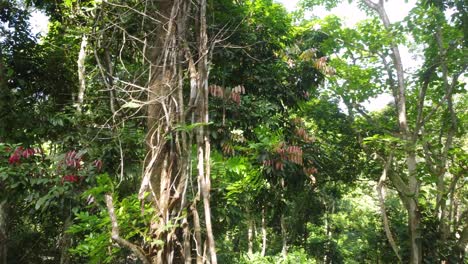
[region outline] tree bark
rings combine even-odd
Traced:
[[[417,178],[417,164],[415,150],[416,137],[410,132],[407,120],[406,105],[406,94],[405,79],[403,65],[399,49],[397,43],[391,43],[390,48],[392,52],[391,58],[397,74],[397,91],[395,101],[397,106],[397,110],[400,134],[406,142],[406,166],[408,171],[407,182],[403,181],[398,177],[394,177],[390,178],[400,194],[400,196],[405,204],[408,214],[408,225],[410,237],[410,250],[411,254],[410,261],[411,264],[418,264],[422,263],[422,249],[420,229],[420,221],[418,201],[419,191],[419,182]],[[380,0],[376,3],[370,0],[362,0],[367,6],[377,12],[386,30],[391,30],[391,25],[388,16],[384,7],[384,1]],[[393,182],[395,178],[399,182]]]
[[[262,207],[261,217],[262,217],[261,221],[262,239],[262,243],[261,256],[264,257],[266,253],[267,243],[267,236],[266,221],[266,217],[265,206]]]
[[[411,246],[411,256],[410,263],[422,263],[422,248],[421,241],[420,218],[420,214],[418,204],[415,198],[409,198],[407,202],[407,207],[409,223],[409,230]]]
[[[155,210],[155,214],[150,223],[150,235],[152,239],[164,241],[164,245],[147,245],[149,262],[158,264],[173,263],[189,263],[196,258],[197,264],[207,263],[216,264],[217,260],[210,204],[211,181],[210,176],[210,140],[207,126],[209,122],[208,101],[208,56],[209,52],[206,19],[206,0],[195,1],[183,0],[159,0],[145,3],[145,12],[135,11],[147,19],[141,23],[145,28],[151,28],[144,36],[143,50],[148,61],[143,61],[144,66],[150,65],[148,82],[143,88],[140,84],[134,85],[146,93],[145,109],[147,116],[147,134],[145,140],[147,152],[144,162],[144,170],[138,196],[142,201],[151,203]],[[197,150],[197,180],[191,181],[192,138]],[[108,87],[112,92],[111,68],[106,67],[104,76],[108,83]],[[187,73],[190,83],[190,95],[183,94]],[[186,121],[189,125],[198,124],[195,129],[186,131]],[[109,66],[109,54],[105,53],[104,65]],[[202,251],[204,243],[207,249],[206,260]],[[107,3],[116,7],[125,6],[112,3]],[[183,106],[188,96],[188,107]],[[198,213],[203,205],[203,215]],[[111,103],[115,94],[110,93]],[[194,197],[192,201],[187,201],[188,197]],[[202,230],[206,231],[206,236],[202,236]],[[195,22],[196,26],[192,26],[190,22]],[[152,28],[147,23],[154,23]],[[197,207],[198,202],[202,203]]]
[[[70,214],[65,220],[63,226],[62,236],[60,246],[61,255],[60,260],[60,264],[69,264],[70,262],[70,255],[68,251],[71,245],[71,236],[67,233],[66,232],[71,225],[72,223],[72,217]]]
[[[197,209],[195,204],[194,203],[191,207],[194,225],[194,237],[196,256],[196,263],[199,264],[203,264],[204,260],[203,259],[202,240],[201,235],[201,230],[200,221]]]
[[[78,79],[79,83],[77,99],[76,104],[77,110],[81,112],[82,105],[84,100],[84,96],[86,88],[86,72],[85,68],[86,50],[88,42],[87,37],[84,33],[81,42],[80,49],[77,62],[78,68]]]
[[[254,229],[254,222],[251,218],[250,214],[249,213],[248,226],[247,238],[248,244],[248,248],[247,253],[248,251],[248,256],[252,256],[253,254],[253,247]]]
[[[200,139],[203,139],[203,142],[199,142],[198,147],[201,148],[201,143],[203,143],[204,150],[203,157],[199,156],[203,160],[204,172],[199,166],[199,174],[202,178],[201,191],[203,200],[205,217],[206,231],[210,263],[213,264],[217,264],[217,257],[211,219],[210,195],[211,185],[211,150],[209,134],[207,125],[209,124],[208,95],[209,97],[208,84],[208,78],[209,74],[208,67],[208,55],[209,51],[208,46],[208,42],[206,16],[206,0],[200,0],[200,16],[199,51],[198,74],[199,80],[198,87],[200,94],[202,97],[200,110],[202,118],[201,121],[206,125],[200,127]]]
[[[285,259],[287,258],[288,248],[287,230],[286,225],[284,213],[282,213],[280,219],[281,230],[282,244],[282,249],[281,253],[283,258]]]
[[[7,244],[8,240],[7,223],[8,216],[7,215],[7,202],[7,200],[0,201],[0,264],[7,264],[7,254],[8,250]]]
[[[112,196],[106,193],[105,198],[106,204],[109,215],[111,220],[112,228],[111,238],[114,241],[122,247],[126,248],[133,252],[144,264],[150,264],[150,262],[146,256],[143,250],[138,246],[132,243],[125,239],[120,237],[120,234],[116,215],[115,214],[115,208],[114,208]]]
[[[388,240],[392,248],[400,263],[402,262],[401,256],[400,256],[398,248],[391,232],[390,227],[389,221],[386,213],[385,200],[385,183],[389,169],[390,168],[393,156],[394,155],[390,154],[384,165],[384,169],[383,170],[376,189],[377,190],[380,207],[381,215],[385,233]]]

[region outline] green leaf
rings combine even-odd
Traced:
[[[50,196],[46,195],[38,199],[35,205],[35,209],[37,210],[43,206],[41,205],[45,205],[43,204],[50,198],[48,197]]]

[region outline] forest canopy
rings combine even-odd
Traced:
[[[468,248],[467,124],[468,8],[464,0],[412,0],[407,15],[400,20],[392,20],[389,0],[299,0],[296,10],[289,10],[275,0],[106,0],[0,0],[0,264],[15,263],[186,263],[208,264],[225,263],[466,263]],[[332,11],[345,4],[366,15],[352,26]],[[48,30],[39,33],[31,18],[41,15]],[[329,15],[316,16],[315,10],[331,10]]]

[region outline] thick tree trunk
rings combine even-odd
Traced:
[[[146,139],[148,154],[145,163],[145,170],[143,180],[140,189],[139,196],[142,200],[146,191],[150,192],[156,214],[151,223],[151,236],[155,239],[163,241],[164,245],[157,245],[151,248],[152,253],[151,262],[160,264],[165,263],[184,263],[187,250],[184,246],[184,230],[180,228],[182,220],[181,214],[185,207],[185,192],[188,174],[187,167],[188,162],[186,137],[174,131],[175,127],[182,124],[183,116],[183,102],[180,81],[181,74],[179,64],[180,55],[178,46],[181,33],[176,25],[181,21],[185,21],[187,15],[184,6],[184,1],[179,0],[173,1],[158,1],[158,18],[160,22],[157,26],[158,35],[153,40],[153,49],[149,51],[153,59],[151,71],[152,78],[148,88],[147,117],[148,134]]]
[[[149,1],[145,7],[147,22],[155,24],[145,36],[144,50],[148,53],[143,57],[148,58],[150,77],[146,88],[142,88],[141,84],[133,85],[146,92],[147,133],[146,137],[147,153],[144,163],[145,167],[138,197],[145,202],[151,202],[156,212],[150,223],[150,235],[152,239],[164,241],[164,245],[147,245],[148,252],[144,252],[152,263],[162,264],[169,263],[191,263],[195,258],[198,264],[206,263],[217,264],[217,259],[211,219],[210,196],[211,183],[210,178],[210,143],[207,125],[209,121],[208,108],[208,56],[209,52],[206,19],[206,1],[171,0]],[[198,163],[196,167],[198,177],[196,181],[191,181],[191,160],[192,138],[196,143]],[[190,95],[187,110],[184,106],[185,101],[184,88],[187,63],[190,82]],[[178,128],[184,128],[190,114],[192,115],[191,123],[203,124],[190,131]],[[108,87],[112,92],[111,68],[106,67],[104,76],[108,81]],[[198,211],[202,206],[197,206],[197,202],[202,202],[204,213],[200,216]],[[111,108],[118,112],[113,103],[115,94],[111,93]],[[110,64],[109,54],[105,54],[105,66]],[[192,182],[199,185],[188,188]],[[200,217],[204,217],[204,222],[203,229]],[[201,249],[206,245],[206,255]],[[206,231],[206,236],[202,236],[202,229]],[[194,19],[196,27],[190,26]],[[193,201],[188,201],[188,197],[194,197]]]
[[[409,198],[407,203],[407,207],[409,226],[409,230],[411,246],[411,254],[410,263],[414,264],[417,263],[422,263],[422,249],[420,223],[421,219],[420,218],[420,214],[417,202],[413,199]]]

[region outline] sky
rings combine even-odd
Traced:
[[[318,7],[312,10],[311,14],[320,18],[323,18],[328,15],[333,14],[343,19],[345,27],[353,27],[360,21],[366,18],[366,14],[362,11],[358,9],[356,3],[348,3],[348,1],[342,1],[344,2],[335,8],[329,11],[328,11],[323,7]],[[390,0],[385,3],[385,7],[391,23],[400,21],[407,16],[410,10],[415,6],[416,2],[415,0],[409,0],[407,4],[405,0]],[[382,109],[389,103],[393,101],[393,97],[389,94],[382,94],[362,104],[369,111],[377,111]],[[406,47],[400,47],[403,63],[408,67],[418,67],[418,61],[413,58]],[[288,11],[294,11],[299,0],[275,0],[275,1],[283,4]],[[339,107],[343,109],[347,108],[342,102]]]
[[[39,34],[40,33],[42,35],[46,35],[48,31],[48,17],[42,12],[37,11],[33,11],[31,14],[31,20],[30,18],[31,27],[31,31],[33,35]]]
[[[353,26],[359,21],[366,18],[365,13],[358,9],[356,3],[349,4],[347,0],[346,0],[335,8],[328,12],[324,7],[319,7],[312,11],[313,15],[317,16],[322,18],[330,14],[334,14],[342,18],[345,22],[347,26]],[[417,0],[409,0],[407,4],[405,0],[390,0],[385,2],[385,7],[391,22],[395,22],[400,21],[404,18],[415,4]],[[281,3],[285,6],[288,11],[294,11],[299,0],[274,0],[277,2]]]

